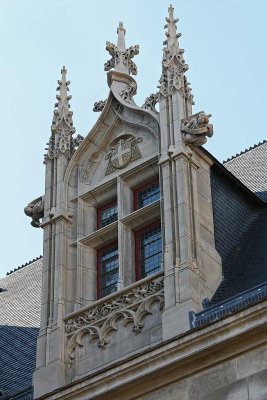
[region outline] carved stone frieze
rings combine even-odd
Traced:
[[[94,103],[93,111],[96,112],[100,112],[104,109],[106,102],[106,100],[102,101],[104,100],[100,100],[100,101]]]
[[[130,85],[129,85],[119,93],[123,100],[129,103],[132,99],[133,96],[136,92],[137,86],[135,82],[131,82]]]
[[[143,157],[137,144],[141,143],[142,139],[134,137],[130,134],[123,134],[116,139],[111,145],[111,151],[106,155],[105,159],[108,160],[108,165],[106,171],[106,176],[118,169],[121,169],[127,166],[131,162]]]
[[[93,338],[97,338],[99,347],[104,348],[109,341],[109,333],[116,330],[116,323],[118,319],[124,318],[124,324],[133,323],[133,330],[136,334],[140,333],[144,325],[141,320],[147,315],[152,314],[152,305],[157,302],[162,309],[164,298],[163,276],[159,276],[134,287],[120,295],[115,294],[113,298],[106,302],[101,303],[95,306],[91,306],[88,311],[84,311],[78,315],[65,321],[65,329],[67,336],[67,343],[65,355],[66,364],[71,365],[75,357],[74,350],[76,346],[83,346],[82,338],[84,334],[88,334]]]
[[[145,102],[142,106],[143,109],[146,109],[155,112],[157,112],[155,106],[158,103],[159,99],[159,93],[155,93],[157,94],[152,94],[148,97],[146,98]]]
[[[211,114],[206,114],[202,111],[189,117],[183,120],[181,130],[182,130],[185,143],[195,147],[205,144],[207,140],[207,137],[212,137],[213,133],[213,125],[209,123],[209,119],[211,116]]]
[[[28,204],[24,209],[25,214],[30,217],[32,218],[31,225],[36,228],[39,228],[41,224],[40,219],[44,217],[44,196],[41,196],[39,197]]]

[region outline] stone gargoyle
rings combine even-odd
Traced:
[[[44,217],[44,196],[41,196],[36,199],[30,202],[24,209],[25,214],[30,217],[32,218],[31,225],[36,228],[39,228],[41,225],[40,219]]]
[[[211,116],[211,114],[205,114],[205,112],[201,111],[183,120],[182,121],[182,125],[181,130],[182,130],[185,143],[191,146],[197,147],[202,145],[206,143],[208,137],[212,137],[213,133],[213,125],[209,123],[209,119]]]

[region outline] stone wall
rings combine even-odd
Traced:
[[[205,369],[200,373],[179,381],[173,383],[150,393],[136,398],[136,400],[202,400],[265,400],[267,397],[267,346],[265,345],[220,364],[212,368]]]

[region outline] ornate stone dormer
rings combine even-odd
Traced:
[[[35,227],[41,225],[44,231],[42,319],[38,341],[37,367],[34,376],[35,398],[45,395],[48,387],[50,391],[84,378],[106,367],[108,363],[121,362],[124,356],[135,356],[142,348],[146,349],[189,330],[189,311],[200,312],[204,297],[211,298],[221,280],[220,258],[215,251],[209,169],[212,162],[198,147],[212,132],[208,114],[200,113],[192,115],[193,97],[184,73],[188,68],[183,59],[183,51],[179,47],[172,5],[167,20],[167,38],[164,50],[161,92],[147,97],[143,106],[139,107],[133,100],[138,85],[130,74],[137,74],[137,69],[131,58],[139,52],[138,46],[126,48],[124,24],[119,23],[117,45],[108,42],[106,47],[112,57],[106,64],[109,93],[106,100],[94,103],[94,111],[100,111],[98,119],[85,138],[72,136],[75,131],[70,110],[65,67],[62,71],[46,161],[45,196],[30,203],[26,210]],[[159,114],[154,108],[159,101]],[[146,248],[147,237],[151,240]]]
[[[130,75],[130,73],[133,75],[137,75],[137,68],[136,64],[131,60],[135,55],[139,54],[139,45],[132,46],[126,49],[125,42],[125,35],[126,31],[124,27],[122,22],[119,22],[119,26],[117,30],[118,37],[117,46],[109,41],[106,42],[106,49],[110,54],[113,57],[105,63],[104,68],[105,71],[108,71],[114,67],[115,71]]]
[[[183,56],[184,50],[179,47],[178,39],[181,35],[181,33],[177,33],[177,28],[176,23],[180,20],[177,18],[175,19],[173,14],[174,10],[171,4],[168,9],[169,13],[169,17],[166,17],[167,24],[163,27],[168,30],[164,33],[168,38],[163,43],[166,47],[163,48],[162,73],[160,80],[159,91],[160,89],[160,95],[164,97],[174,93],[175,91],[179,91],[190,104],[194,104],[193,100],[193,96],[185,75],[185,73],[189,68],[185,61]]]

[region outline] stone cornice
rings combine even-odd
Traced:
[[[103,400],[112,399],[133,399],[151,390],[163,385],[186,377],[203,369],[228,359],[246,350],[254,348],[267,342],[266,331],[267,316],[266,318],[267,300],[203,328],[186,332],[173,339],[164,342],[144,351],[143,350],[117,363],[112,364],[80,380],[39,398],[40,399],[66,400],[74,398],[78,400],[82,398]],[[161,373],[164,368],[164,374]]]
[[[195,148],[194,150],[197,155],[203,159],[211,166],[215,163],[214,162],[210,157],[209,158],[207,153],[206,155],[203,151],[203,148]]]
[[[39,226],[43,228],[50,224],[52,224],[59,221],[63,221],[72,224],[73,222],[73,220],[72,220],[70,215],[67,216],[63,214],[60,213],[55,215],[49,220],[44,221],[44,222]]]

